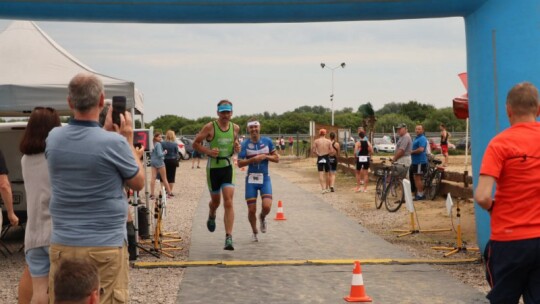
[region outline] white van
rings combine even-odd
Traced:
[[[19,150],[19,144],[26,128],[27,122],[11,122],[9,123],[0,123],[0,149],[4,155],[9,174],[8,176],[11,183],[13,198],[14,211],[19,217],[21,221],[25,221],[27,208],[25,191],[21,168],[21,162],[22,154]],[[6,219],[6,209],[0,196],[0,203],[2,206],[2,211],[4,214],[4,219]]]

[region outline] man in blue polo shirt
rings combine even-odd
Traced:
[[[426,150],[427,152],[427,148],[428,142],[424,134],[424,130],[422,125],[418,124],[415,128],[416,137],[412,145],[411,158],[412,164],[410,169],[412,174],[414,177],[414,181],[416,188],[416,194],[413,200],[423,200],[426,198],[424,192],[423,194],[424,187],[422,178],[425,173],[427,169],[428,160]]]
[[[109,110],[103,130],[99,123],[99,115],[104,105],[104,88],[101,80],[92,74],[82,73],[75,76],[69,83],[68,103],[73,112],[73,117],[67,126],[54,128],[47,138],[45,155],[47,159],[52,190],[50,209],[53,224],[51,237],[50,256],[51,261],[49,287],[50,302],[54,304],[54,274],[63,260],[75,258],[90,259],[98,268],[101,286],[105,291],[101,298],[102,303],[120,303],[129,302],[128,293],[128,265],[126,225],[128,206],[124,188],[124,183],[135,191],[141,190],[144,185],[144,169],[140,160],[143,150],[134,148],[132,122],[131,116],[128,111],[120,115],[120,126],[112,123],[112,106]]]

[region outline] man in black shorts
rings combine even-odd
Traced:
[[[207,172],[207,181],[211,199],[209,203],[209,214],[207,222],[207,227],[210,232],[214,232],[216,228],[216,211],[221,203],[221,197],[223,195],[225,235],[225,250],[234,250],[232,238],[232,233],[234,221],[234,210],[233,206],[234,184],[235,179],[232,156],[235,152],[240,152],[240,147],[238,140],[239,126],[231,122],[233,107],[231,102],[227,100],[221,100],[217,106],[217,111],[218,119],[206,124],[197,135],[193,143],[193,148],[199,152],[208,155]],[[209,148],[203,145],[204,139],[209,143]]]
[[[330,191],[330,180],[329,173],[330,169],[329,162],[329,156],[331,148],[331,141],[325,137],[326,133],[326,129],[319,129],[319,138],[314,141],[313,147],[312,151],[317,155],[317,166],[319,174],[319,180],[321,187],[321,193],[324,194]]]
[[[330,132],[331,147],[332,147],[329,153],[329,166],[330,188],[330,192],[334,192],[335,190],[334,186],[337,168],[338,161],[338,157],[340,153],[340,146],[336,139],[336,136],[334,132]]]

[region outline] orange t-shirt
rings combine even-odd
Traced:
[[[491,240],[506,241],[527,239],[540,237],[540,123],[536,122],[529,123],[517,123],[494,137],[489,144],[484,155],[479,175],[487,175],[495,178],[497,185],[495,195],[495,204],[491,216]]]

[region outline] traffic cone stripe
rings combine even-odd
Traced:
[[[352,282],[351,285],[356,286],[364,285],[363,278],[364,277],[360,274],[358,275],[354,274],[352,278]]]
[[[276,215],[275,220],[286,220],[285,216],[284,215],[282,201],[278,201],[278,206]]]
[[[366,294],[364,286],[360,263],[359,261],[355,261],[355,266],[353,270],[352,282],[349,296],[344,297],[344,300],[348,302],[372,302],[372,299]]]

